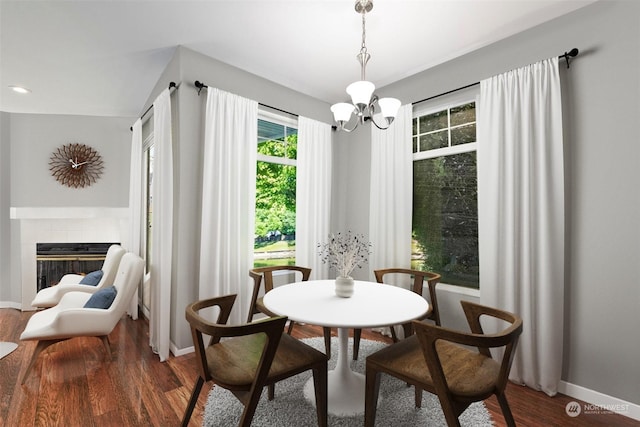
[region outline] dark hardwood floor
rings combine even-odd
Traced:
[[[148,323],[141,319],[134,321],[127,317],[123,318],[110,336],[113,360],[105,363],[104,347],[98,338],[76,338],[53,345],[43,353],[23,386],[20,382],[35,346],[35,342],[20,342],[19,336],[32,313],[9,309],[0,309],[0,340],[19,343],[19,347],[11,354],[0,360],[0,427],[35,426],[178,426],[186,406],[196,374],[193,354],[171,358],[163,364],[148,346]],[[517,425],[525,426],[639,426],[640,422],[615,414],[583,414],[571,419],[565,412],[565,405],[575,399],[562,395],[551,398],[540,392],[511,384],[508,387],[508,397]],[[205,384],[190,425],[198,427],[202,422],[202,413],[210,387]],[[294,336],[301,338],[323,335],[320,327],[296,325]],[[505,425],[496,398],[485,401],[497,426]],[[363,330],[363,338],[390,341],[386,336]]]

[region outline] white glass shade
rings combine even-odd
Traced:
[[[401,104],[400,100],[393,98],[382,98],[378,100],[381,111],[382,116],[386,118],[390,117],[395,118],[397,114],[399,108]]]
[[[334,121],[338,122],[342,121],[345,122],[349,121],[354,110],[354,105],[347,103],[338,103],[331,106],[331,110],[334,116]]]
[[[358,104],[369,105],[370,100],[373,93],[375,89],[375,85],[373,83],[366,81],[358,81],[351,84],[347,87],[346,92],[351,96],[353,104],[357,106]]]

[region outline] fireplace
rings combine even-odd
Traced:
[[[70,273],[77,274],[86,274],[101,269],[106,254],[110,246],[117,243],[64,243],[36,243],[36,250],[37,274],[37,291],[47,287],[56,285],[63,275]]]
[[[128,208],[101,207],[12,207],[10,211],[10,218],[20,223],[18,232],[20,243],[20,249],[18,254],[16,276],[19,280],[22,293],[21,304],[16,307],[26,311],[36,309],[30,305],[37,292],[38,273],[37,264],[37,243],[50,243],[105,242],[106,247],[110,246],[110,242],[121,242],[123,247],[127,247],[126,237],[130,234],[129,213]]]

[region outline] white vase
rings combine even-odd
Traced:
[[[337,277],[335,280],[335,294],[340,297],[347,298],[352,296],[354,292],[354,279],[351,277]]]

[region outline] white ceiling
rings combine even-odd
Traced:
[[[171,58],[177,46],[181,45],[330,103],[347,99],[343,89],[351,82],[359,79],[359,64],[355,58],[361,44],[361,17],[354,10],[354,0],[252,0],[169,1],[155,0],[102,1],[92,0],[60,1],[0,0],[0,111],[133,117],[139,115],[152,89]],[[366,16],[367,45],[371,58],[367,68],[367,78],[380,87],[436,65],[589,4],[595,0],[374,0],[374,9]],[[9,90],[8,85],[21,85],[33,90],[29,95],[19,95]]]

